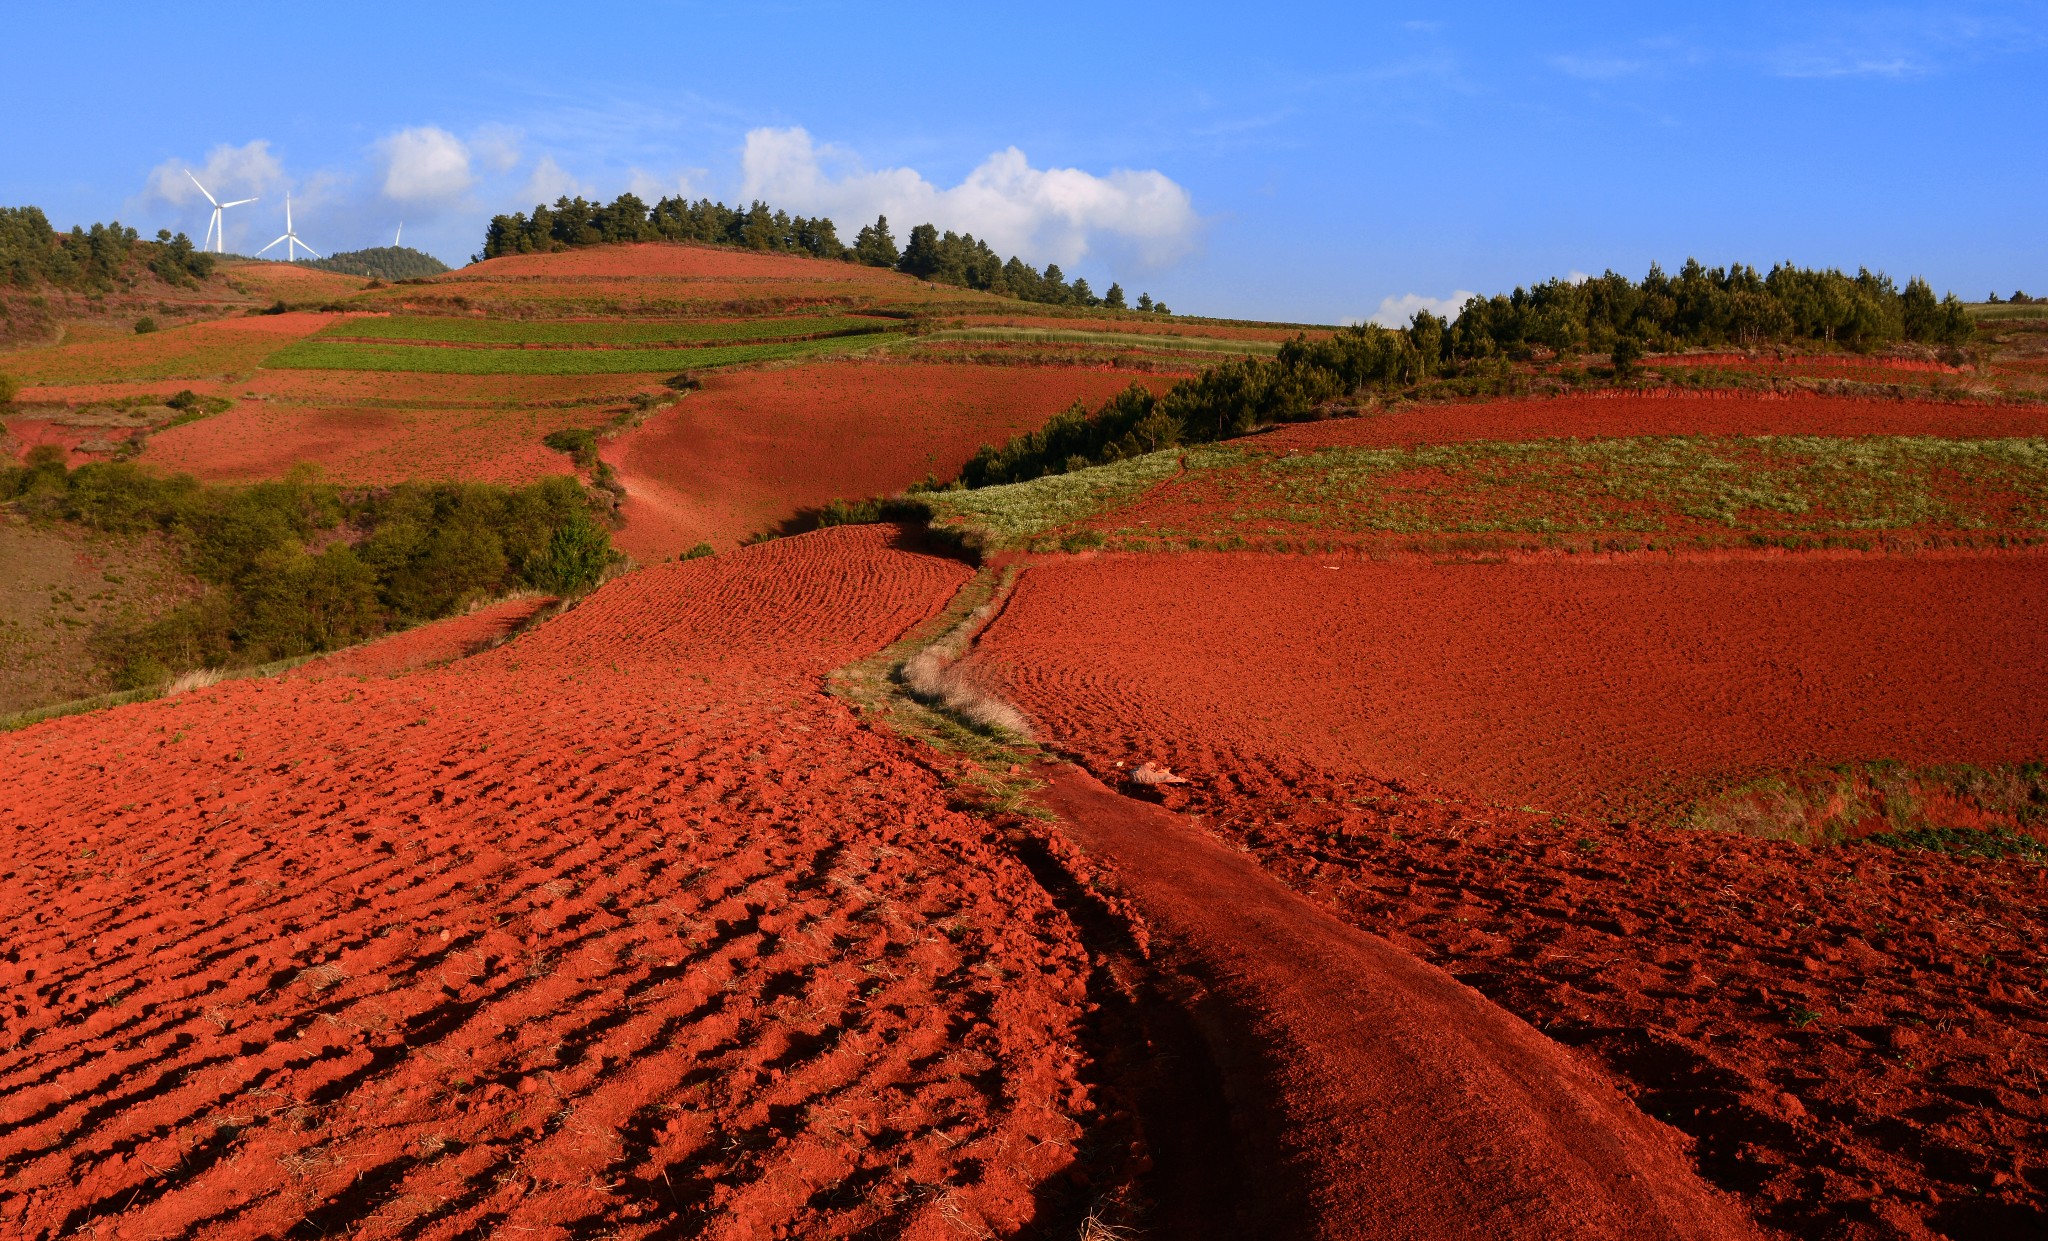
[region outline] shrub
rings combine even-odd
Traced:
[[[682,561],[688,561],[715,555],[715,549],[707,542],[700,542],[677,557]]]
[[[579,468],[589,468],[597,462],[597,442],[594,432],[585,428],[565,428],[548,433],[541,442],[547,447],[568,454]]]
[[[545,553],[527,571],[527,576],[538,588],[562,594],[578,593],[598,585],[613,559],[608,533],[586,515],[580,514],[554,530]]]
[[[14,376],[4,372],[0,372],[0,405],[10,404],[17,398],[21,386],[19,380]]]
[[[137,334],[145,334],[152,333],[158,330],[158,324],[154,317],[148,316],[142,316],[135,321],[133,331]]]

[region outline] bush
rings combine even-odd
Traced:
[[[142,316],[135,321],[133,331],[137,334],[145,334],[152,333],[158,330],[158,324],[154,317],[148,316]]]
[[[616,558],[605,529],[591,517],[590,503],[574,478],[556,477],[517,490],[484,484],[404,484],[379,491],[347,491],[323,481],[312,467],[298,467],[284,481],[243,487],[204,487],[187,476],[156,476],[130,463],[95,463],[67,471],[63,451],[47,444],[34,449],[23,467],[0,469],[0,498],[32,518],[67,521],[115,535],[157,534],[167,540],[202,592],[153,622],[113,624],[92,636],[92,649],[122,688],[144,688],[180,671],[310,654],[354,643],[402,625],[448,616],[475,600],[526,587],[569,593],[595,586]]]
[[[715,549],[707,542],[700,542],[677,557],[682,561],[688,561],[715,555]]]
[[[19,380],[14,376],[4,372],[0,372],[0,405],[10,404],[17,398],[21,386]]]
[[[597,463],[597,441],[593,431],[583,428],[564,428],[547,434],[542,441],[546,447],[568,454],[579,468],[590,468]]]

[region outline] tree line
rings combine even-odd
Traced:
[[[184,286],[207,279],[214,270],[214,255],[196,249],[186,234],[160,230],[154,242],[140,240],[136,231],[117,222],[72,228],[69,233],[56,232],[40,208],[29,206],[0,209],[0,276],[22,288],[46,283],[59,288],[89,293],[110,291],[117,284],[132,281],[134,264],[141,263],[166,283]]]
[[[192,596],[157,619],[118,621],[92,635],[91,648],[121,689],[145,688],[184,670],[252,664],[332,650],[405,626],[454,614],[471,602],[522,587],[566,595],[596,585],[615,559],[607,533],[575,479],[555,476],[518,489],[486,484],[406,483],[382,489],[343,489],[302,466],[284,481],[240,487],[204,486],[188,476],[160,477],[128,463],[94,463],[67,470],[62,450],[39,445],[22,467],[0,468],[0,500],[34,520],[60,520],[116,535],[161,534],[198,587]]]
[[[451,269],[434,256],[410,247],[382,246],[336,253],[322,259],[297,260],[298,265],[347,275],[364,276],[391,282],[428,277],[445,273]]]
[[[477,261],[513,254],[544,253],[582,246],[664,240],[719,244],[767,252],[793,253],[898,270],[925,280],[977,289],[1030,302],[1171,314],[1170,310],[1144,293],[1132,307],[1120,285],[1114,283],[1099,296],[1084,278],[1069,282],[1056,263],[1040,270],[1014,256],[1005,261],[974,235],[940,231],[929,223],[915,226],[900,249],[885,216],[860,229],[851,245],[844,243],[830,218],[793,215],[756,200],[744,211],[707,199],[662,198],[651,207],[629,191],[607,204],[564,196],[551,206],[538,204],[532,212],[493,216]]]
[[[1157,396],[1138,383],[1091,411],[1079,401],[1039,429],[981,449],[964,466],[960,479],[968,488],[1028,480],[1186,444],[1226,439],[1264,425],[1321,417],[1325,404],[1371,392],[1386,393],[1543,353],[1563,361],[1582,350],[1607,353],[1623,372],[1646,350],[1813,341],[1867,350],[1903,340],[1956,346],[1969,340],[1974,327],[1955,295],[1937,299],[1925,281],[1914,277],[1902,291],[1886,276],[1777,266],[1764,278],[1748,267],[1707,269],[1689,260],[1677,278],[1668,277],[1655,265],[1640,283],[1612,273],[1579,282],[1553,280],[1529,290],[1468,301],[1454,322],[1421,310],[1407,327],[1391,329],[1369,324],[1345,328],[1320,341],[1297,335],[1271,359],[1242,359],[1215,366]]]

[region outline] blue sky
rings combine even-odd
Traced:
[[[1988,289],[2048,291],[2048,125],[2048,1],[1884,6],[1783,3],[1522,5],[1060,4],[1021,6],[640,3],[629,6],[370,4],[334,6],[23,6],[8,19],[16,53],[0,86],[0,203],[42,205],[60,226],[100,219],[203,232],[203,204],[180,185],[187,166],[261,202],[229,212],[231,247],[250,251],[277,234],[287,188],[301,236],[324,251],[388,243],[402,218],[406,240],[459,264],[477,247],[486,217],[562,192],[688,191],[733,201],[751,190],[792,209],[833,214],[845,234],[889,204],[900,236],[921,214],[984,234],[1035,262],[1154,293],[1183,312],[1323,322],[1561,275],[1684,261],[1867,265],[1981,298]]]

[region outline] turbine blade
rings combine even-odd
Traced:
[[[259,255],[268,251],[276,245],[286,241],[289,235],[281,236],[261,249],[256,253]]]
[[[195,175],[188,169],[186,169],[188,177],[196,187],[200,189],[201,193],[207,198],[209,202],[218,207],[218,203],[208,191],[197,180]]]
[[[220,208],[224,209],[235,206],[254,202],[260,199],[253,197],[248,199],[236,200],[230,202],[219,204]]]
[[[307,249],[309,253],[316,259],[322,257],[319,252],[315,251],[312,247],[306,245],[302,242],[297,243],[303,248]]]

